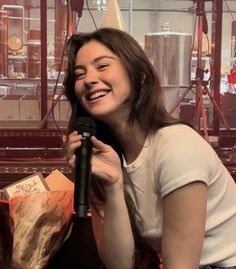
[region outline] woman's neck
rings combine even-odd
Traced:
[[[114,134],[119,142],[120,145],[123,151],[127,164],[129,164],[133,162],[138,156],[142,149],[145,142],[146,137],[147,133],[137,124],[135,124],[131,125],[124,122],[124,123],[120,124],[116,126],[112,126],[112,129]]]

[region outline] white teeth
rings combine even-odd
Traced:
[[[95,99],[99,97],[105,96],[108,92],[106,91],[99,91],[97,92],[96,92],[92,94],[89,96],[89,100],[91,100]]]

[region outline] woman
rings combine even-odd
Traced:
[[[156,253],[161,253],[164,269],[229,268],[236,268],[236,188],[233,180],[210,145],[192,128],[168,115],[163,105],[159,80],[152,65],[148,60],[143,50],[134,39],[124,32],[109,28],[104,28],[91,33],[74,35],[69,39],[68,49],[69,67],[64,83],[66,95],[71,104],[72,112],[68,128],[67,155],[68,162],[73,168],[75,161],[75,150],[80,147],[82,137],[75,130],[76,119],[81,116],[90,116],[95,120],[97,127],[97,135],[91,139],[94,148],[92,162],[92,184],[93,188],[91,197],[93,229],[99,254],[108,269],[157,268],[158,260]]]

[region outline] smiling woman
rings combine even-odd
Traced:
[[[190,126],[168,114],[163,103],[159,79],[154,68],[148,59],[144,51],[131,36],[120,30],[109,28],[102,28],[94,32],[75,34],[70,39],[68,45],[68,71],[64,80],[65,93],[72,107],[72,112],[68,127],[66,151],[68,163],[74,168],[76,159],[75,151],[81,146],[82,136],[75,131],[75,124],[78,117],[89,116],[93,118],[97,127],[96,136],[90,137],[93,148],[91,171],[92,173],[91,194],[92,225],[99,256],[108,269],[150,269],[159,267],[158,253],[161,253],[164,269],[229,268],[236,269],[236,188],[234,181],[211,146]]]
[[[114,115],[117,121],[119,116],[122,115],[121,110],[124,106],[120,106],[126,101],[130,94],[130,84],[126,70],[123,67],[118,57],[110,50],[105,46],[99,42],[92,40],[84,45],[77,53],[75,61],[75,91],[76,95],[84,109],[90,112],[91,115],[96,115],[97,119],[102,119],[109,114],[110,121]]]

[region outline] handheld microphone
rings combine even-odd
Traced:
[[[96,126],[94,120],[89,117],[82,117],[77,120],[76,129],[78,133],[82,135],[81,145],[75,152],[76,156],[76,160],[74,174],[74,211],[75,217],[83,218],[87,218],[87,214],[89,207],[89,191],[91,175],[91,166],[92,148],[92,144],[90,140],[91,136],[95,135],[96,130]]]

